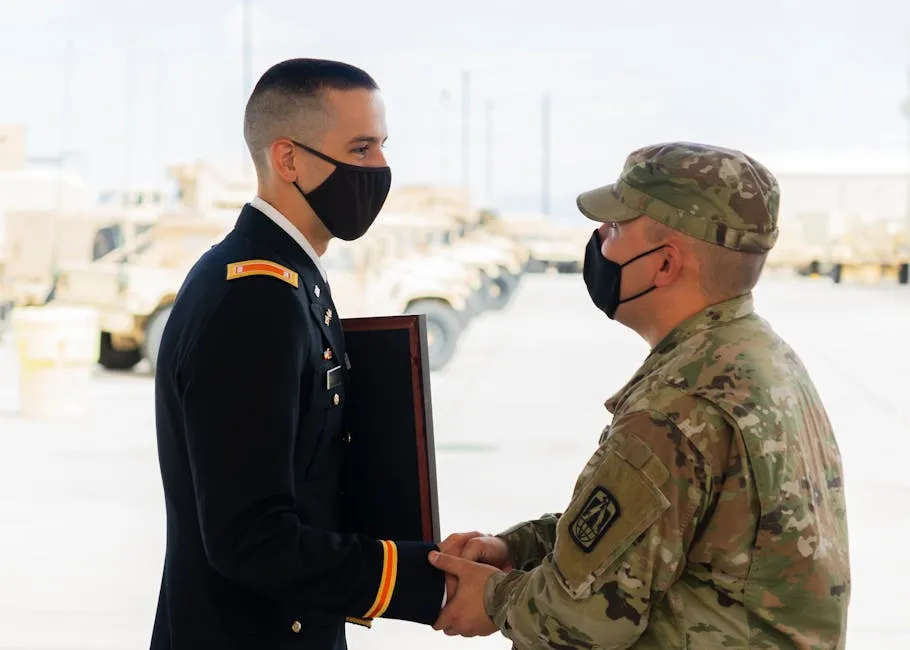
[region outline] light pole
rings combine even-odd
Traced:
[[[462,184],[465,192],[470,195],[470,73],[466,71],[462,75]]]
[[[61,211],[63,200],[63,167],[67,155],[72,127],[72,84],[74,49],[72,40],[68,39],[65,46],[64,75],[61,107],[62,111],[60,147],[56,162],[57,166],[56,193],[56,210]]]
[[[907,177],[907,203],[905,208],[906,212],[905,216],[906,220],[907,236],[910,239],[910,92],[903,103],[901,107],[901,113],[908,123],[908,127],[907,134],[908,138],[907,143],[908,166]],[[908,87],[910,87],[910,69],[908,69]]]
[[[439,98],[440,131],[439,140],[441,143],[440,150],[444,153],[439,157],[440,169],[440,178],[439,183],[442,188],[448,184],[448,171],[449,153],[450,149],[449,145],[451,141],[449,126],[449,114],[450,96],[449,91],[445,89],[441,91]]]
[[[243,5],[243,103],[245,103],[251,91],[252,45],[252,0],[244,0]],[[244,179],[248,179],[250,174],[250,157],[248,152],[244,150],[243,155],[243,173]]]
[[[542,147],[541,192],[541,207],[543,214],[550,216],[550,173],[551,139],[550,127],[551,117],[550,93],[544,93],[542,100],[541,114],[542,122]]]
[[[129,34],[126,46],[124,91],[124,107],[123,172],[122,182],[124,191],[128,192],[132,182],[131,169],[134,141],[132,135],[136,128],[133,121],[136,117],[133,113],[136,87],[136,44],[135,35]]]
[[[493,125],[493,102],[491,98],[486,101],[485,112],[486,121],[485,128],[485,172],[486,176],[485,191],[485,200],[488,205],[492,205],[493,199],[493,137],[492,133]]]

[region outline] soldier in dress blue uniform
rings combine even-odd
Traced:
[[[391,176],[381,148],[387,136],[383,106],[376,83],[367,73],[349,65],[325,60],[295,59],[274,65],[258,82],[246,106],[243,131],[257,170],[258,195],[242,210],[233,230],[194,265],[178,294],[166,326],[157,363],[156,388],[157,437],[167,516],[166,553],[151,650],[283,649],[345,649],[345,621],[366,624],[380,616],[432,625],[445,599],[445,576],[426,559],[434,545],[411,541],[379,540],[342,532],[342,462],[349,439],[343,422],[349,369],[342,330],[320,258],[332,237],[354,241],[368,230],[388,194]]]

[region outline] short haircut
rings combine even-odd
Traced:
[[[267,166],[267,149],[276,138],[285,137],[301,140],[317,138],[329,128],[332,119],[324,104],[324,94],[330,90],[378,89],[378,85],[369,74],[357,67],[337,61],[305,58],[295,58],[278,63],[267,70],[256,84],[247,103],[244,116],[244,137],[257,170],[263,171]]]
[[[698,259],[700,289],[707,299],[719,301],[729,299],[751,291],[758,283],[766,261],[767,254],[752,253],[733,250],[679,232],[646,216],[646,236],[649,242],[656,244],[666,240],[674,234],[680,234]]]

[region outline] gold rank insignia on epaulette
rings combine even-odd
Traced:
[[[273,277],[281,280],[297,288],[299,283],[298,274],[287,268],[271,261],[258,259],[231,263],[227,265],[227,281],[249,276],[262,275]]]

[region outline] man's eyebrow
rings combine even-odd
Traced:
[[[375,136],[361,135],[351,139],[349,144],[356,144],[360,143],[367,144],[380,144],[385,142],[389,137],[381,138]]]

